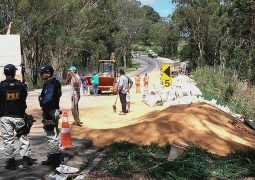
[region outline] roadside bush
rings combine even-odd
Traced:
[[[229,103],[230,108],[235,112],[242,114],[254,120],[255,120],[255,98],[254,100],[255,91],[254,87],[250,88],[245,88],[245,84],[241,82],[239,82]]]
[[[255,94],[255,89],[246,87],[241,81],[237,81],[231,76],[231,71],[227,71],[223,73],[220,72],[218,68],[206,67],[200,67],[192,72],[192,78],[196,81],[198,86],[201,90],[204,98],[209,100],[216,99],[220,105],[226,105],[234,112],[242,114],[250,118],[255,118],[255,100],[253,97]]]
[[[152,50],[159,55],[164,55],[162,47],[158,46],[154,46],[153,48],[152,46]]]
[[[138,44],[134,44],[132,47],[133,50],[136,51],[146,51],[147,49],[147,47],[143,45]]]

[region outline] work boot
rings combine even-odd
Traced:
[[[33,163],[31,162],[29,157],[27,156],[23,156],[23,168],[28,168],[28,167],[33,165]]]
[[[54,154],[49,154],[47,160],[42,162],[43,165],[49,165],[54,167],[54,168],[58,167],[61,163],[61,153],[56,153]]]
[[[12,159],[8,159],[6,162],[5,169],[14,170],[16,169],[16,162],[14,158],[10,158]]]
[[[54,168],[59,167],[59,166],[61,163],[62,158],[61,153],[55,153],[54,155],[53,153],[53,158],[52,165]]]
[[[42,165],[52,165],[53,159],[53,154],[49,154],[47,157],[47,160],[43,161],[42,160]]]

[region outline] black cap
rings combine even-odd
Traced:
[[[120,69],[119,72],[121,75],[124,75],[125,73],[124,69]]]
[[[40,73],[41,75],[45,73],[51,73],[49,74],[53,75],[54,71],[53,67],[50,65],[46,65],[42,67],[40,71]]]
[[[12,75],[17,71],[15,70],[19,70],[12,64],[7,64],[4,68],[4,74],[8,76],[8,75]]]

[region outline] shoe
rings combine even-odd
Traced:
[[[79,126],[81,127],[82,126],[80,122],[73,122],[72,125]]]
[[[126,113],[122,112],[120,112],[119,115],[126,115]]]
[[[61,163],[62,158],[61,153],[56,153],[52,155],[54,156],[53,157],[52,164],[51,164],[54,168],[59,167],[59,166]]]
[[[82,127],[82,124],[79,122],[77,122],[76,125]]]
[[[31,162],[29,157],[27,156],[23,156],[23,168],[28,168],[28,167],[33,165],[33,163]]]
[[[6,162],[5,169],[14,170],[16,169],[16,162],[14,158],[10,158],[12,159],[8,159]]]
[[[47,160],[43,161],[42,164],[43,165],[47,165],[51,166],[55,168],[59,166],[61,164],[62,156],[61,158],[61,153],[56,153],[54,154],[50,154],[48,155]]]
[[[42,160],[42,165],[51,165],[53,160],[53,154],[49,154],[47,157],[47,160],[43,161]]]

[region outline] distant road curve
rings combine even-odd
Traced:
[[[138,58],[135,59],[141,63],[141,67],[135,71],[128,73],[129,76],[134,76],[138,74],[140,74],[142,75],[146,73],[149,73],[160,68],[161,65],[163,64],[172,63],[176,62],[170,59],[161,57],[155,58],[151,58],[147,56],[143,55]]]

